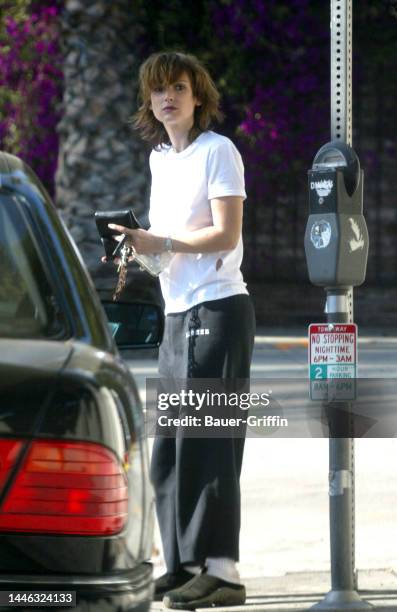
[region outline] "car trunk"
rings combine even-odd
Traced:
[[[139,560],[141,544],[143,515],[146,511],[143,498],[143,477],[140,446],[132,420],[133,414],[127,411],[127,402],[134,406],[135,389],[130,379],[110,355],[79,343],[8,341],[0,340],[0,583],[15,574],[49,575],[109,571],[130,567],[133,559]],[[126,521],[133,511],[134,516],[127,540],[125,531]],[[110,392],[113,380],[116,398],[124,398],[124,409]]]

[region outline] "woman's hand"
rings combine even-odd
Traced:
[[[138,229],[132,229],[113,224],[109,224],[108,227],[119,232],[127,236],[127,244],[134,247],[136,253],[141,254],[161,253],[164,249],[164,238],[153,234],[149,231],[140,228]],[[118,236],[114,236],[115,240],[119,241],[122,239],[122,235]]]

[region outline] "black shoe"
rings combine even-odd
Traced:
[[[231,606],[244,604],[246,597],[245,587],[242,585],[230,583],[208,574],[201,574],[194,577],[182,586],[165,594],[163,601],[165,607],[178,610],[194,610],[198,607]]]
[[[161,576],[155,580],[155,586],[154,601],[162,601],[164,594],[183,585],[187,582],[192,579],[192,573],[191,573],[181,568],[175,573],[166,573]]]

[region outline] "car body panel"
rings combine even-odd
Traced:
[[[25,337],[17,316],[14,328],[3,325],[0,341],[0,441],[5,439],[22,441],[20,453],[0,489],[0,511],[28,450],[35,440],[96,443],[112,451],[126,478],[128,490],[128,520],[121,532],[108,536],[85,536],[62,533],[25,533],[0,531],[0,589],[5,590],[27,589],[33,590],[77,590],[79,610],[112,610],[142,612],[149,609],[153,589],[151,564],[145,563],[151,553],[153,526],[153,495],[148,476],[148,451],[145,436],[141,402],[134,379],[118,352],[97,293],[75,245],[49,197],[32,171],[20,159],[0,152],[0,212],[8,211],[17,230],[23,226],[27,230],[12,256],[18,258],[29,241],[36,261],[32,274],[45,277],[48,294],[41,300],[59,316],[57,327],[32,329],[33,337]],[[3,227],[0,237],[0,249],[10,249]],[[36,292],[44,285],[28,279]],[[31,260],[26,256],[18,265],[27,267]]]
[[[0,435],[12,435],[25,436],[32,435],[35,428],[35,422],[38,417],[43,406],[54,390],[56,377],[68,359],[73,349],[68,344],[43,341],[33,341],[0,339]]]
[[[0,589],[4,591],[33,591],[38,592],[49,591],[64,592],[77,591],[77,605],[72,608],[77,612],[119,612],[123,611],[140,612],[149,612],[153,592],[152,569],[150,564],[143,563],[130,570],[113,575],[97,577],[93,576],[81,576],[75,575],[71,578],[66,576],[48,577],[44,580],[37,576],[27,575],[13,575],[5,576],[0,573]],[[36,606],[32,609],[43,612],[49,608],[40,608]],[[10,610],[8,606],[0,606],[0,610]]]

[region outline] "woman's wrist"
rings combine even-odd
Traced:
[[[169,236],[168,236],[163,239],[163,251],[169,253],[171,253],[173,250],[173,242],[171,237]]]
[[[171,253],[173,250],[173,242],[171,236],[165,236],[153,235],[154,241],[155,241],[152,248],[152,252],[160,254],[163,253]]]

